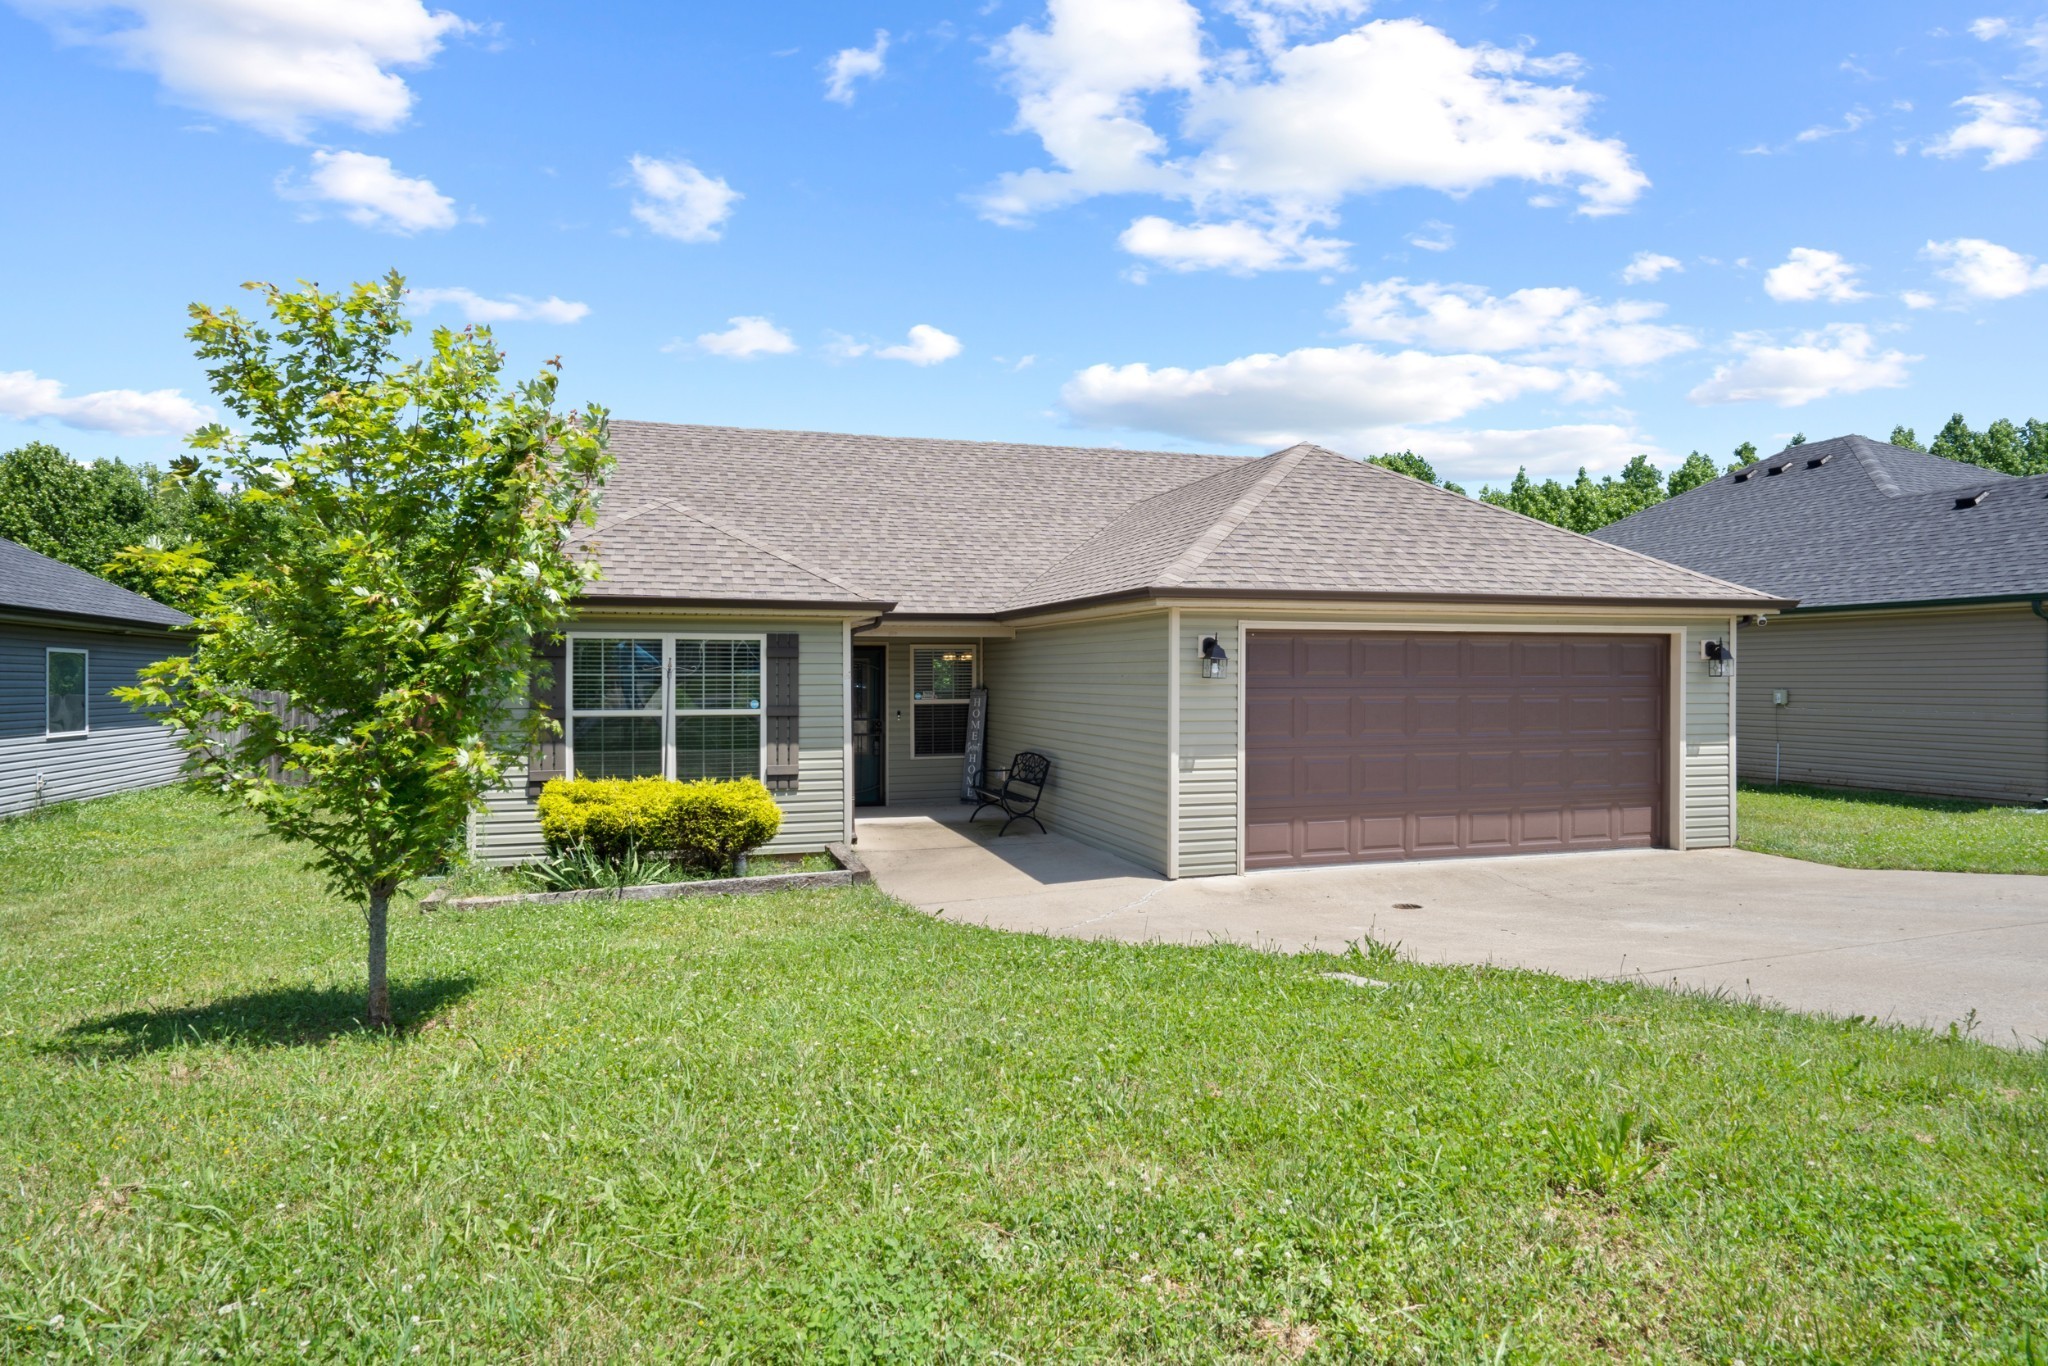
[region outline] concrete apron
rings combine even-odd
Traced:
[[[2004,1046],[2037,1047],[2048,1038],[2048,877],[1852,870],[1732,850],[1610,852],[1366,865],[1169,881],[1118,857],[1054,834],[995,835],[997,822],[962,825],[966,811],[945,809],[862,818],[858,850],[885,891],[944,919],[1010,930],[1137,942],[1240,943],[1274,951],[1339,950],[1368,936],[1395,944],[1413,961],[1519,967],[1588,979],[1623,979],[1764,1000],[1806,1011],[1941,1028],[1975,1015],[1974,1036]]]

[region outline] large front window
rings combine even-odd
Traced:
[[[570,642],[569,729],[572,769],[578,777],[670,777],[678,779],[761,777],[762,769],[762,637],[572,635]]]
[[[917,757],[961,756],[965,754],[970,703],[975,684],[975,652],[967,647],[914,647],[912,653],[913,753]]]

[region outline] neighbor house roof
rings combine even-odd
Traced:
[[[0,611],[22,611],[49,617],[78,618],[123,625],[173,629],[191,624],[189,616],[79,569],[36,552],[10,540],[0,539]]]
[[[1670,603],[1754,608],[1780,605],[1772,596],[1608,546],[1310,445],[1255,458],[616,422],[611,444],[618,463],[605,491],[601,524],[586,538],[605,572],[589,599],[869,604],[909,615],[978,616],[1013,614],[1069,603],[1154,593]]]
[[[1794,446],[1593,533],[1599,539],[1797,600],[1802,609],[2048,594],[2048,475],[2018,477],[1853,435]]]

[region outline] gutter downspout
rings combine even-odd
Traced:
[[[2030,600],[2031,609],[2035,615],[2048,622],[2048,597],[2036,596]],[[2048,808],[2048,787],[2044,787],[2043,798],[2044,808]]]

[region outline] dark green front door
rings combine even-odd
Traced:
[[[881,805],[884,801],[884,743],[885,647],[857,647],[854,652],[851,686],[854,777],[855,805]]]

